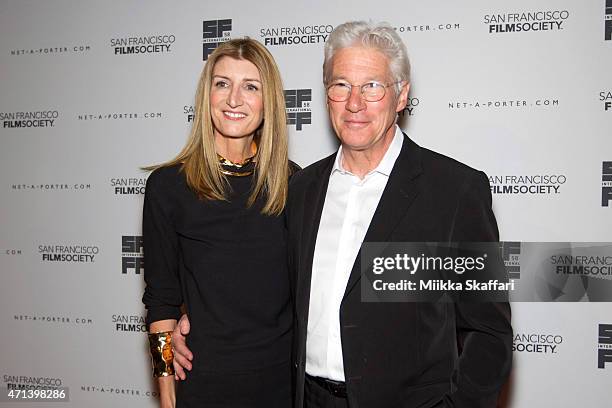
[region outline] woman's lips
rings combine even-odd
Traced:
[[[239,120],[244,119],[247,115],[241,112],[223,111],[224,117],[230,120]]]

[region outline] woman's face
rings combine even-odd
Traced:
[[[262,122],[264,114],[262,84],[260,75],[256,66],[250,61],[223,56],[214,65],[211,89],[210,105],[215,137],[240,138],[252,136]]]

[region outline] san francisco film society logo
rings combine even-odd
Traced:
[[[220,44],[231,39],[232,19],[221,19],[217,20],[209,20],[203,21],[203,60],[206,61],[208,57],[218,46]]]
[[[22,375],[17,375],[3,374],[3,380],[6,389],[10,390],[31,389],[50,389],[62,387],[63,379],[58,377],[54,377],[38,376],[34,375],[30,376]]]
[[[606,0],[605,19],[605,40],[612,40],[612,0]]]
[[[139,315],[134,315],[112,314],[112,322],[114,325],[115,331],[130,332],[147,332],[147,328],[144,317]]]
[[[127,274],[132,271],[138,275],[144,270],[143,236],[122,236],[122,274]]]
[[[602,201],[601,203],[603,207],[608,207],[612,198],[612,161],[604,161],[602,165]]]
[[[311,108],[312,94],[312,89],[288,89],[284,91],[285,97],[287,117],[287,125],[295,125],[296,131],[302,131],[302,125],[311,124],[312,114]]]
[[[612,91],[601,91],[599,94],[599,100],[603,103],[604,111],[608,111],[612,112]]]
[[[560,254],[550,256],[550,262],[554,269],[555,275],[576,275],[602,277],[612,276],[612,256],[604,254],[595,256],[587,255],[574,255]]]
[[[520,270],[521,242],[506,241],[501,243],[502,249],[502,254],[504,262],[505,267],[508,273],[508,277],[511,279],[520,279]]]
[[[561,190],[561,186],[565,184],[567,180],[566,176],[562,174],[538,174],[534,175],[493,175],[489,176],[489,181],[491,185],[491,193],[496,194],[525,195],[547,195],[560,194]]]
[[[184,105],[183,108],[183,114],[185,115],[187,124],[188,123],[190,123],[194,121],[195,115],[194,106],[192,105]]]
[[[598,343],[598,368],[602,369],[606,368],[606,363],[612,363],[612,324],[599,324]]]
[[[41,256],[41,260],[45,262],[58,262],[81,263],[93,263],[100,251],[98,246],[92,245],[70,245],[53,244],[49,245],[38,245],[38,251]]]
[[[145,193],[146,181],[148,180],[145,178],[110,178],[110,186],[114,189],[114,195],[141,195]]]
[[[161,34],[159,35],[133,36],[134,37],[112,38],[110,41],[110,45],[115,55],[153,54],[169,53],[176,39],[174,34]]]
[[[555,354],[559,352],[559,348],[563,341],[563,336],[556,334],[534,333],[515,333],[513,340],[513,346],[512,348],[514,352],[522,352],[544,354]]]
[[[546,11],[539,11],[521,12],[497,14],[488,14],[484,16],[484,24],[488,26],[488,32],[492,34],[499,33],[539,32],[544,31],[555,31],[562,30],[570,14],[568,10],[548,10]]]
[[[28,111],[6,112],[0,112],[0,118],[3,128],[7,128],[11,129],[18,128],[39,128],[54,127],[60,113],[56,110],[43,110],[41,111]]]
[[[260,28],[260,37],[263,41],[264,45],[269,46],[281,46],[324,43],[332,32],[334,27],[328,24],[296,26]]]
[[[399,113],[400,117],[409,116],[413,116],[416,112],[417,108],[420,104],[420,100],[416,97],[409,97],[407,103],[406,107]]]

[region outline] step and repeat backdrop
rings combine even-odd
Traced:
[[[506,260],[520,280],[521,242],[551,242],[549,252],[539,260],[543,271],[593,267],[603,276],[612,277],[612,252],[593,257],[573,257],[571,249],[584,243],[612,242],[612,0],[418,1],[220,1],[57,1],[0,1],[0,265],[1,389],[68,388],[69,402],[53,404],[58,407],[155,407],[157,394],[150,373],[142,297],[146,254],[142,251],[141,214],[147,174],[139,168],[172,158],[184,144],[192,121],[196,81],[208,55],[221,41],[246,35],[263,42],[274,55],[283,75],[290,133],[290,157],[304,167],[338,148],[327,117],[321,69],[324,43],[335,26],[350,19],[387,20],[406,42],[413,66],[413,79],[409,104],[400,116],[400,125],[418,143],[481,169],[488,174],[502,240],[508,241]],[[513,303],[514,369],[501,403],[503,407],[612,407],[612,304],[600,302]],[[0,406],[28,406],[1,398]]]

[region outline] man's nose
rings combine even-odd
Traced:
[[[346,102],[346,109],[352,112],[358,112],[366,107],[361,91],[361,87],[357,86],[352,86],[350,92],[349,97]]]

